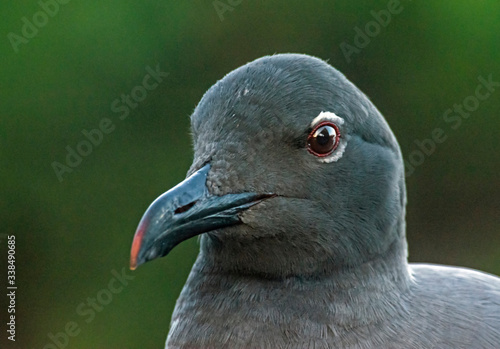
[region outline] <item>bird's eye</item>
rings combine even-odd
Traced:
[[[316,156],[320,157],[324,157],[329,155],[337,148],[339,141],[340,134],[337,126],[333,123],[329,121],[325,121],[318,124],[309,135],[307,141],[307,147],[309,152]]]

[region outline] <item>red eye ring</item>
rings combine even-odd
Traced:
[[[332,154],[338,146],[341,135],[339,129],[337,125],[330,121],[324,121],[316,125],[309,135],[307,141],[307,148],[310,153],[318,157],[326,157]]]

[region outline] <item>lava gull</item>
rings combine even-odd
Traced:
[[[194,144],[194,159],[185,180],[156,199],[144,214],[135,234],[131,251],[131,268],[167,254],[179,243],[194,236],[200,236],[200,252],[175,307],[166,344],[167,348],[368,348],[500,348],[500,278],[470,269],[426,264],[408,264],[405,230],[406,191],[403,159],[396,139],[382,115],[366,96],[337,70],[320,59],[301,54],[279,54],[260,58],[231,72],[207,91],[190,117]]]

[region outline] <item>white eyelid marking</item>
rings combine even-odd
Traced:
[[[338,146],[330,156],[319,158],[318,159],[320,162],[327,163],[335,162],[341,158],[343,154],[348,140],[348,136],[342,133],[341,132]],[[344,124],[344,119],[336,115],[335,113],[326,111],[322,111],[318,116],[313,119],[311,126],[313,129],[318,123],[326,121],[330,121],[334,123],[339,127]]]
[[[331,112],[326,112],[322,111],[318,116],[314,118],[311,124],[311,127],[313,127],[319,123],[325,121],[331,121],[339,126],[343,125],[344,123],[344,119],[336,115],[335,113]]]

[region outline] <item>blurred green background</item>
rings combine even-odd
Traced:
[[[442,118],[445,112],[474,94],[480,76],[500,82],[499,1],[401,1],[385,26],[371,24],[379,11],[387,10],[392,1],[291,1],[255,2],[235,0],[182,2],[115,0],[83,2],[73,0],[55,7],[53,0],[42,0],[49,15],[37,14],[43,7],[38,1],[2,1],[0,87],[1,233],[16,235],[17,291],[16,343],[6,341],[7,297],[1,297],[0,347],[5,348],[56,348],[52,334],[63,348],[163,348],[173,307],[198,251],[195,238],[177,247],[168,257],[149,263],[133,272],[127,270],[132,237],[141,215],[154,198],[184,178],[192,157],[188,117],[205,91],[228,72],[263,55],[284,52],[308,53],[327,60],[361,88],[384,114],[399,141],[406,160],[419,149],[417,142],[431,137],[434,128],[441,128],[447,137],[408,177],[407,231],[411,260],[467,266],[500,275],[500,198],[498,130],[500,126],[500,86],[454,129]],[[96,129],[104,118],[115,127],[59,182],[51,163],[55,161],[65,165],[68,146],[74,150],[86,138],[81,131]],[[116,99],[133,91],[143,99],[124,120],[110,107]],[[170,74],[144,97],[140,87],[149,67],[157,68]],[[6,240],[3,234],[0,238],[2,288],[6,279]],[[115,272],[123,272],[134,280],[111,284]],[[347,59],[340,45],[357,47]],[[368,42],[355,37],[369,30]],[[65,340],[68,322],[72,336]],[[100,298],[92,309],[91,298]]]

